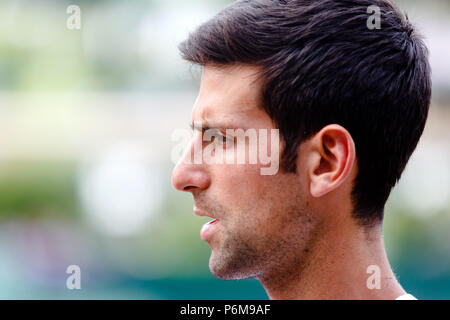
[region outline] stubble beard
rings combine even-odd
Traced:
[[[260,256],[257,250],[245,240],[241,237],[237,235],[227,235],[220,247],[212,250],[211,256],[209,262],[209,267],[212,274],[216,277],[223,280],[236,280],[257,277],[261,268],[259,261],[260,260]]]
[[[275,235],[259,235],[251,232],[256,228],[241,229],[231,233],[228,229],[220,240],[214,244],[209,262],[209,267],[212,274],[216,277],[223,280],[237,280],[251,278],[261,279],[267,277],[272,277],[276,275],[280,277],[295,270],[300,270],[302,264],[306,264],[310,251],[309,245],[313,243],[314,234],[313,230],[314,223],[309,214],[302,207],[300,211],[292,212],[288,212],[285,218],[280,222],[280,226],[290,226],[291,230],[280,229]],[[291,219],[297,219],[295,226]]]

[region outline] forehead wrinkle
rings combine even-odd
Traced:
[[[197,113],[199,117],[197,120],[208,122],[216,122],[233,121],[236,115],[248,114],[254,113],[252,112],[255,107],[254,107],[247,103],[238,103],[235,101],[231,101],[226,105],[229,107],[222,107],[221,104],[209,104],[204,106],[200,105],[196,105],[194,110],[193,115],[194,119]],[[197,112],[195,109],[200,109]],[[240,115],[239,118],[243,118]]]
[[[199,94],[195,103],[193,113],[193,120],[213,123],[238,122],[246,123],[257,119],[262,108],[261,103],[261,84],[257,76],[258,70],[254,68],[226,68],[218,70],[212,69],[205,69],[202,75],[202,82]],[[239,75],[236,71],[242,72]],[[236,77],[233,78],[235,73]]]

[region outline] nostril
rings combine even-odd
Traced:
[[[189,192],[194,192],[192,191],[207,189],[210,183],[209,175],[203,168],[199,166],[197,167],[177,166],[174,170],[172,174],[172,184],[176,190],[180,191]]]

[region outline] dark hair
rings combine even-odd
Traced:
[[[202,25],[179,45],[183,58],[198,65],[219,65],[244,64],[261,66],[263,107],[279,129],[283,144],[281,168],[287,172],[295,172],[298,148],[301,143],[328,124],[339,124],[346,128],[354,139],[359,170],[354,182],[352,194],[354,214],[362,225],[371,225],[383,219],[384,207],[392,188],[399,179],[422,134],[428,114],[431,96],[431,82],[427,48],[408,20],[390,1],[382,0],[241,0],[230,5],[212,19]],[[368,28],[368,20],[372,14],[367,8],[374,4],[381,9],[381,29]]]

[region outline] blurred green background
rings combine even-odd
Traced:
[[[199,237],[200,226],[207,221],[192,214],[192,196],[174,191],[169,182],[172,168],[171,153],[176,142],[171,137],[175,129],[187,127],[198,87],[199,71],[180,60],[176,46],[196,26],[213,15],[231,1],[196,0],[192,1],[162,0],[83,0],[7,0],[0,3],[0,299],[267,299],[264,290],[256,280],[222,281],[214,278],[207,269],[210,249]],[[434,94],[430,117],[424,135],[401,180],[389,199],[384,228],[386,248],[394,270],[405,289],[420,299],[450,299],[450,59],[450,1],[397,1],[422,31],[431,50]],[[73,263],[81,268],[81,290],[67,290],[66,285],[66,268]],[[67,7],[76,4],[81,8],[81,29],[67,29]]]

